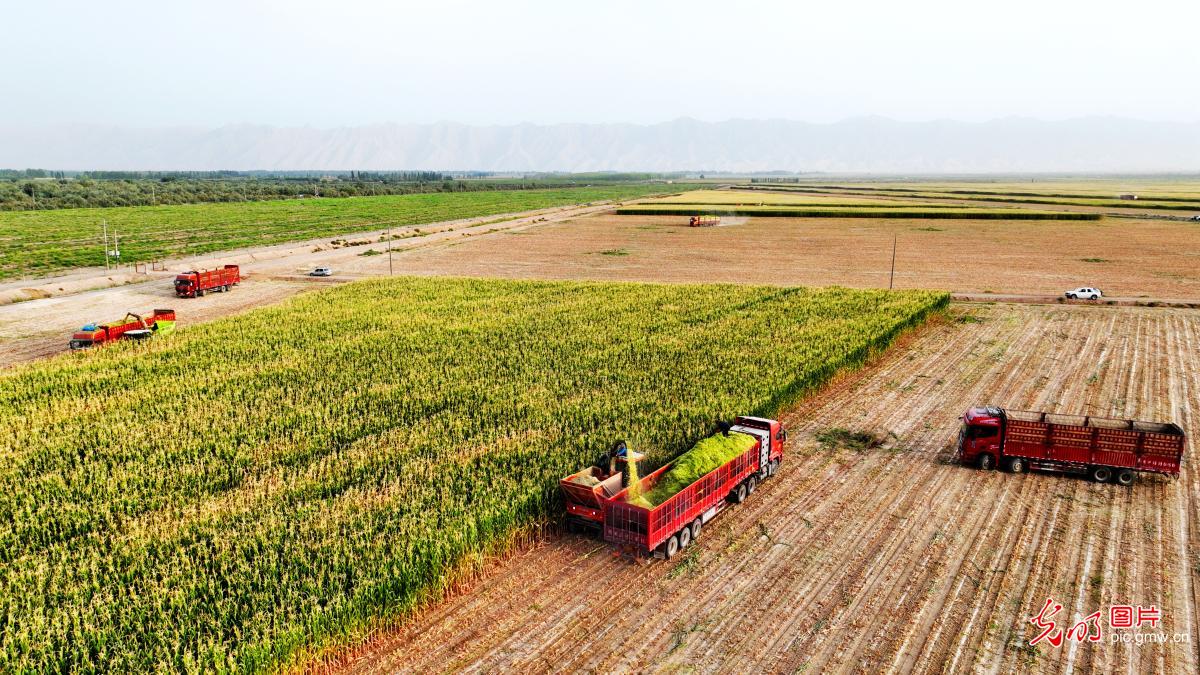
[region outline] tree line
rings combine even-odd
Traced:
[[[70,178],[62,172],[37,170],[17,171],[0,171],[0,211],[21,211],[97,207],[141,206],[258,201],[303,198],[327,198],[424,193],[535,189],[584,185],[580,181],[557,179],[456,180],[440,172],[345,172],[339,176],[254,178],[248,177],[205,177],[187,176],[188,171],[157,174],[138,172],[97,172],[79,173]]]

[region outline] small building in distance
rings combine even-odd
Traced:
[[[1122,194],[1118,194],[1118,198],[1122,200],[1137,200],[1138,198],[1137,194],[1127,193]]]

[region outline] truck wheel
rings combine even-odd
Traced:
[[[1123,486],[1129,486],[1134,482],[1135,474],[1132,470],[1125,469],[1118,472],[1115,478],[1116,483]]]
[[[692,538],[690,526],[688,526],[679,531],[677,534],[680,549],[686,549],[691,542]]]
[[[747,489],[745,483],[739,484],[732,494],[733,502],[736,504],[740,504],[745,501],[747,494]]]
[[[776,475],[779,467],[779,460],[774,460],[769,463],[768,476],[772,477]]]
[[[1023,473],[1025,469],[1025,464],[1022,458],[1014,457],[1009,459],[1008,464],[1008,469],[1011,473],[1018,474]]]
[[[1090,474],[1092,479],[1098,483],[1102,483],[1106,482],[1111,478],[1112,474],[1111,470],[1107,467],[1098,466],[1100,467],[1092,467]]]
[[[752,495],[756,488],[758,481],[757,476],[751,476],[747,483],[747,495]]]
[[[673,534],[663,545],[663,550],[666,557],[669,560],[675,557],[678,553],[680,549],[678,538]]]
[[[697,518],[691,525],[691,537],[693,541],[698,540],[702,529],[702,518]]]
[[[977,465],[979,469],[987,471],[994,469],[995,461],[992,455],[984,453],[986,454],[980,454],[977,460]]]

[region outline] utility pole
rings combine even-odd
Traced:
[[[388,247],[389,272],[389,276],[393,275],[392,241],[391,231],[390,224],[387,229]]]
[[[893,289],[894,275],[895,265],[896,251],[897,237],[898,235],[894,233],[893,247],[891,263],[891,270],[889,278],[889,290]]]
[[[103,245],[104,249],[103,252],[106,271],[109,269],[109,254],[107,230],[106,220],[102,220],[103,234]]]

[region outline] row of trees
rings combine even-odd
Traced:
[[[287,199],[391,195],[419,193],[512,190],[563,187],[579,183],[557,180],[505,180],[501,181],[451,180],[447,175],[435,172],[351,172],[346,177],[302,178],[190,178],[177,175],[129,178],[100,178],[99,174],[111,174],[116,172],[98,172],[73,178],[47,176],[43,177],[0,178],[0,211],[17,211],[96,207],[108,207],[256,201]]]
[[[243,171],[227,170],[205,171],[118,171],[110,170],[88,171],[63,171],[30,168],[26,169],[0,169],[0,179],[38,179],[47,178],[62,179],[71,178],[109,180],[126,180],[153,179],[165,181],[183,179],[282,179],[305,180],[324,178],[359,180],[372,180],[392,182],[434,182],[462,176],[433,171],[306,171]],[[489,178],[489,172],[473,172],[472,177]]]

